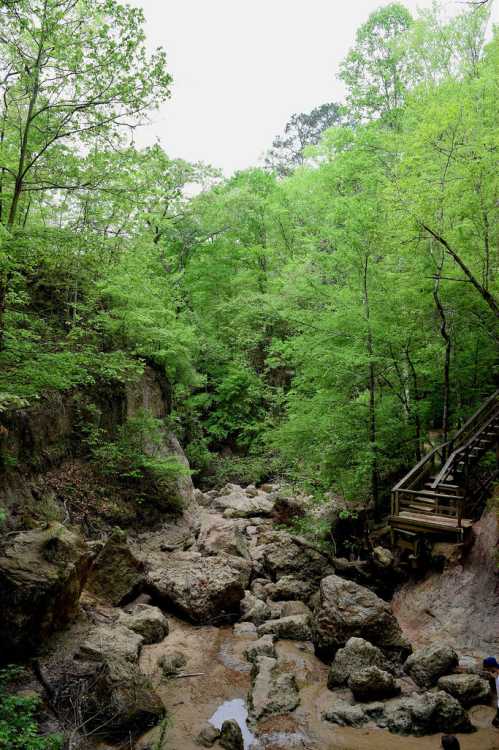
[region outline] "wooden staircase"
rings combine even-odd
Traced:
[[[439,534],[445,538],[461,542],[477,516],[489,486],[499,474],[497,460],[488,468],[478,465],[485,454],[493,450],[497,453],[499,434],[499,391],[496,391],[470,418],[451,440],[431,451],[404,477],[392,488],[390,524],[393,541],[414,550],[421,534]]]

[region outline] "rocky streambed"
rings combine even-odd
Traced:
[[[158,529],[125,537],[117,532],[106,542],[88,545],[59,525],[18,535],[4,549],[0,562],[0,579],[11,604],[0,622],[1,633],[11,653],[21,653],[23,646],[43,642],[31,688],[45,693],[46,724],[65,727],[70,749],[134,747],[138,750],[190,750],[201,746],[239,750],[243,748],[400,748],[402,735],[404,748],[437,748],[439,732],[459,732],[464,750],[491,750],[498,745],[498,733],[489,726],[494,713],[489,686],[480,673],[480,659],[491,646],[489,633],[485,645],[477,637],[462,661],[454,643],[432,631],[431,641],[419,637],[415,651],[388,602],[377,596],[377,578],[390,576],[391,553],[378,549],[372,575],[349,567],[275,525],[277,494],[272,486],[241,488],[231,484],[219,492],[197,493],[181,518],[171,519]]]

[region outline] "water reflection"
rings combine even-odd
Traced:
[[[249,729],[247,725],[248,712],[245,701],[241,699],[236,699],[224,702],[215,712],[208,721],[219,730],[222,726],[223,722],[231,719],[236,721],[241,729],[244,743],[244,750],[249,750],[253,745],[255,737]]]

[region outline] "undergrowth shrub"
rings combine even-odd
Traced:
[[[142,410],[135,416],[130,418],[123,424],[118,427],[114,436],[110,438],[102,427],[94,424],[87,428],[86,442],[90,449],[92,461],[103,475],[115,480],[140,483],[140,494],[145,496],[171,492],[173,484],[179,477],[189,474],[189,470],[174,456],[164,454],[162,450],[165,436],[165,428],[162,421],[152,416],[149,412]],[[99,412],[94,407],[94,415]]]
[[[22,671],[19,667],[6,667],[0,671],[0,750],[62,750],[63,744],[62,736],[53,734],[44,736],[40,734],[39,724],[36,718],[36,713],[40,706],[40,699],[17,694],[9,689],[12,684],[20,675]]]

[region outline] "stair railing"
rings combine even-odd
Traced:
[[[469,481],[470,457],[470,450],[475,440],[481,436],[499,414],[499,389],[477,410],[449,442],[452,447],[450,454],[439,472],[432,483],[432,489],[436,489],[446,478],[461,459],[464,461],[465,489]]]

